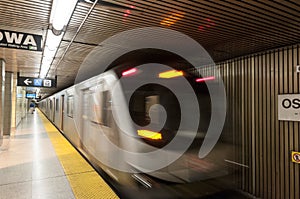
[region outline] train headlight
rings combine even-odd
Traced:
[[[155,132],[148,130],[137,130],[139,136],[140,136],[147,139],[154,140],[162,140],[162,134],[159,132]]]

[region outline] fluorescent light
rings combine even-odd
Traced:
[[[64,28],[68,23],[75,8],[77,1],[78,0],[53,0],[51,12],[50,17],[50,24],[52,24],[52,29],[48,30],[45,44],[43,54],[41,66],[40,71],[40,78],[45,78],[51,66],[51,64],[54,58],[61,41],[63,36],[62,32]],[[55,34],[53,33],[58,33],[56,32],[59,31],[59,34]]]
[[[47,33],[46,43],[45,45],[48,49],[52,51],[57,50],[57,48],[58,48],[62,38],[63,34],[61,34],[58,36],[54,35],[52,31],[52,30],[49,29]]]
[[[45,78],[48,71],[50,67],[50,65],[46,65],[48,66],[43,66],[43,69],[42,67],[40,78]]]
[[[49,69],[54,58],[61,41],[63,34],[61,34],[58,36],[54,35],[52,31],[52,30],[49,29],[47,33],[46,43],[45,44],[42,61],[40,74],[40,78],[44,78],[46,76]]]
[[[66,26],[68,23],[75,7],[77,2],[77,0],[53,0],[53,1],[50,18],[50,22],[55,29],[58,30],[63,30],[64,26]]]
[[[47,74],[47,73],[50,68],[52,62],[52,58],[51,60],[49,59],[43,59],[41,66],[40,74],[40,78],[45,78]]]
[[[54,35],[51,30],[48,30],[46,41],[44,49],[44,53],[43,56],[48,59],[53,59],[60,44],[63,34],[62,34],[58,36]]]
[[[169,70],[171,71],[167,71],[165,72],[159,73],[159,78],[172,78],[176,77],[183,76],[183,72],[181,71],[173,70]]]

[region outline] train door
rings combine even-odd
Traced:
[[[60,123],[60,112],[59,114],[60,110],[60,98],[62,97],[59,97],[55,99],[55,104],[54,119],[54,123],[58,126]]]
[[[158,125],[160,120],[159,115],[160,117],[160,110],[156,107],[152,105],[159,104],[160,104],[159,96],[157,95],[152,95],[150,96],[146,96],[145,99],[145,117],[147,122],[149,122],[151,121],[153,125],[154,124]],[[151,109],[151,119],[150,118],[150,107]],[[151,120],[152,119],[152,122]]]
[[[119,130],[118,128],[115,120],[113,116],[112,102],[112,98],[111,91],[109,85],[104,82],[101,87],[101,91],[96,94],[99,96],[98,101],[99,108],[97,111],[97,119],[101,126],[101,130],[104,136],[110,140],[110,142],[117,146],[121,145],[120,140]],[[114,155],[112,154],[107,154],[110,155]]]
[[[55,114],[56,106],[55,101],[56,103],[56,98],[53,98],[53,102],[52,113],[52,117],[51,118],[52,122],[55,122]]]
[[[82,142],[81,144],[85,144],[85,140],[87,140],[87,135],[89,131],[90,117],[90,100],[92,96],[92,91],[91,91],[88,89],[84,90],[83,89],[82,96],[81,107],[82,113],[81,111],[82,119],[82,123],[81,128],[80,135]]]
[[[48,99],[46,99],[45,104],[45,112],[47,116],[48,114]]]
[[[64,95],[62,95],[61,98],[61,102],[60,117],[60,128],[63,132],[64,128],[64,125],[63,127],[64,123]]]
[[[48,110],[48,114],[49,112],[48,117],[51,122],[53,118],[53,103],[52,99],[49,99],[48,104],[49,102]]]

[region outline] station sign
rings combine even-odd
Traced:
[[[20,77],[19,75],[18,79],[17,86],[21,86],[34,87],[38,87],[51,88],[56,87],[56,79],[44,79],[40,78],[26,77]]]
[[[279,120],[288,121],[300,121],[300,94],[284,94],[282,95],[278,95],[278,118]]]
[[[26,98],[29,99],[36,99],[36,93],[26,93]]]
[[[292,162],[300,164],[300,152],[298,152],[292,151],[291,156]]]
[[[14,31],[4,30],[0,29],[0,49],[1,47],[6,48],[11,48],[24,50],[37,51],[42,51],[42,35],[39,35],[27,33],[18,32]]]

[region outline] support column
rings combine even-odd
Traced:
[[[13,81],[12,83],[13,77],[13,73],[11,72],[6,72],[5,75],[5,82],[4,107],[4,111],[5,115],[3,118],[3,135],[6,136],[10,136],[11,132],[12,116],[12,97]]]
[[[23,118],[25,118],[28,110],[27,109],[27,99],[25,97],[26,93],[25,89],[21,87],[17,87],[16,91],[17,93],[16,106],[15,113],[16,111],[15,118],[15,123],[16,127],[18,126]]]
[[[4,110],[4,99],[5,83],[5,61],[2,59],[0,59],[0,145],[2,145],[3,130],[3,126]]]
[[[12,86],[12,108],[11,121],[11,125],[12,133],[16,128],[17,124],[16,120],[17,122],[17,113],[16,109],[17,105],[17,73],[13,73]]]

